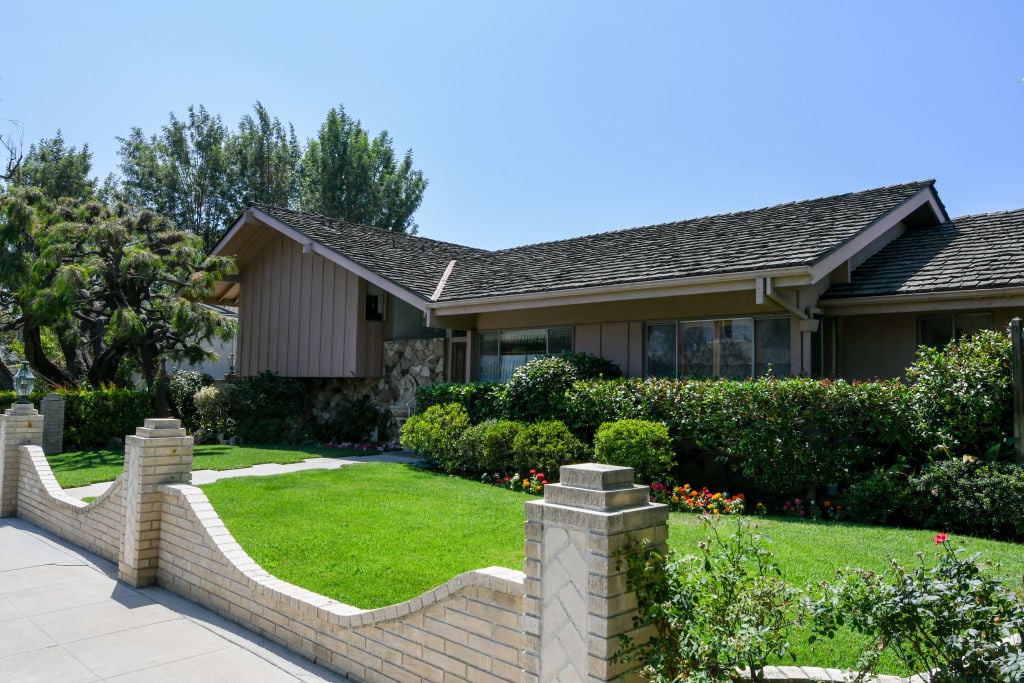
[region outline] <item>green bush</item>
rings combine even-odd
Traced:
[[[941,447],[951,455],[984,456],[991,446],[1000,444],[1012,431],[1012,370],[1011,343],[1008,337],[993,331],[983,331],[951,343],[942,350],[926,347],[919,348],[916,362],[909,367],[906,374],[910,390],[910,401],[918,429],[927,446]]]
[[[616,363],[602,357],[583,352],[562,352],[554,356],[568,362],[574,367],[578,378],[584,380],[600,379],[611,380],[622,377],[622,370]]]
[[[911,492],[911,482],[907,474],[897,468],[877,471],[852,485],[843,495],[845,515],[850,521],[887,526],[914,526],[910,514]]]
[[[469,427],[463,432],[457,444],[459,456],[460,470],[469,474],[478,475],[485,473],[508,473],[514,469],[514,440],[523,427],[522,423],[505,420],[489,420]]]
[[[105,446],[112,438],[124,439],[128,435],[134,434],[137,427],[143,426],[145,419],[154,415],[151,400],[148,392],[113,389],[88,391],[62,390],[56,392],[65,398],[64,419],[64,450],[75,450]]]
[[[662,379],[575,382],[566,394],[568,422],[576,436],[587,440],[602,423],[625,419],[638,419],[664,423],[677,447],[686,442],[716,454],[734,473],[751,479],[762,488],[780,493],[813,485],[856,481],[880,467],[889,467],[913,451],[911,419],[906,407],[906,387],[896,382],[847,383],[842,381],[763,378],[744,381],[716,380],[698,381]]]
[[[841,572],[834,583],[822,587],[822,594],[810,604],[818,633],[833,637],[839,628],[849,627],[868,638],[869,642],[858,662],[858,670],[863,674],[873,673],[882,654],[890,650],[909,671],[925,672],[931,683],[1024,681],[1024,647],[1020,639],[1024,632],[1024,604],[1016,594],[986,572],[977,555],[966,557],[952,548],[945,534],[935,536],[935,543],[941,546],[938,561],[929,569],[921,552],[917,566],[909,568],[895,562],[883,573],[851,569]]]
[[[579,377],[575,368],[569,361],[557,356],[547,356],[534,359],[515,369],[506,386],[505,402],[507,415],[510,419],[525,421],[560,419],[566,414],[566,392]]]
[[[315,435],[319,440],[337,443],[346,442],[360,442],[369,439],[376,429],[378,441],[386,441],[390,416],[376,406],[367,394],[356,398],[343,398],[334,409],[329,418],[315,421],[314,426]]]
[[[196,428],[212,435],[233,433],[234,429],[233,421],[229,419],[224,398],[220,388],[215,385],[202,387],[193,395],[193,402],[196,412]]]
[[[532,468],[541,470],[547,473],[549,482],[557,480],[560,466],[585,461],[589,455],[587,447],[573,435],[562,422],[555,420],[537,422],[525,425],[514,438],[513,444],[515,469],[520,472],[524,472]]]
[[[433,405],[425,411],[412,416],[404,424],[400,438],[402,447],[415,450],[435,460],[438,466],[445,472],[453,473],[462,470],[458,444],[460,438],[470,425],[468,414],[460,404]]]
[[[635,593],[639,610],[634,625],[653,629],[653,637],[637,642],[621,636],[617,661],[640,660],[644,679],[664,683],[686,682],[713,683],[740,680],[738,670],[748,670],[752,681],[764,681],[764,667],[789,653],[791,632],[804,615],[797,607],[801,592],[784,581],[773,554],[765,547],[766,542],[749,521],[735,517],[735,532],[726,538],[719,532],[717,521],[705,520],[708,536],[699,546],[700,555],[682,555],[672,550],[665,556],[648,544],[633,544],[619,554],[625,560],[627,587]]]
[[[1024,541],[1024,467],[1013,463],[986,463],[979,461],[948,460],[931,464],[909,479],[908,516],[911,523],[916,527],[999,539]]]
[[[312,439],[301,418],[303,387],[296,379],[282,377],[267,370],[255,376],[243,378],[223,386],[221,393],[225,403],[227,419],[233,424],[237,436],[245,443],[278,444],[299,444]]]
[[[646,484],[663,481],[674,463],[674,454],[670,437],[667,428],[661,423],[642,420],[626,419],[613,422],[604,423],[598,428],[594,441],[594,451],[596,462],[630,467],[634,469],[636,481]]]
[[[181,370],[172,374],[169,381],[169,391],[172,403],[176,413],[187,430],[194,431],[199,428],[197,412],[193,397],[200,389],[214,384],[214,379],[208,374],[196,371]]]
[[[501,418],[504,413],[504,404],[505,384],[478,382],[470,384],[448,383],[438,383],[420,386],[416,393],[416,411],[422,412],[434,405],[458,403],[466,409],[472,423],[477,424],[486,420]]]

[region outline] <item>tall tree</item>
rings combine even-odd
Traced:
[[[80,151],[66,145],[59,129],[53,138],[45,138],[31,145],[9,180],[11,184],[38,187],[46,197],[53,199],[67,197],[83,201],[94,196],[97,181],[89,176],[91,169],[92,156],[87,144],[83,145]]]
[[[272,119],[263,104],[258,101],[254,107],[255,116],[246,115],[240,120],[238,134],[231,136],[228,146],[228,155],[237,174],[239,206],[255,201],[286,208],[294,206],[298,197],[299,182],[298,169],[301,156],[301,151],[292,125],[288,123],[287,130],[276,117]]]
[[[303,210],[363,224],[373,225],[393,231],[415,233],[418,227],[411,217],[421,202],[427,183],[421,171],[413,169],[411,150],[407,151],[401,161],[397,159],[390,136],[385,130],[371,140],[359,121],[348,116],[343,107],[330,109],[316,139],[308,143],[301,165],[302,179],[300,205]]]
[[[178,227],[200,236],[206,249],[210,250],[216,243],[224,227],[237,211],[239,204],[237,185],[226,148],[230,133],[218,116],[211,116],[203,106],[189,107],[187,121],[178,120],[172,112],[169,124],[163,127],[160,134],[146,138],[140,128],[133,128],[128,138],[119,138],[123,196],[133,207],[149,209],[172,220]]]
[[[233,327],[211,309],[195,302],[211,289],[214,278],[227,274],[233,266],[230,260],[205,257],[199,237],[176,229],[169,221],[147,210],[133,215],[123,206],[111,208],[95,202],[51,201],[35,188],[15,188],[0,197],[0,307],[15,314],[11,326],[21,330],[26,359],[40,376],[57,385],[88,383],[95,387],[112,383],[123,359],[136,359],[151,389],[162,387],[164,360],[201,360],[209,354],[202,345],[213,337],[229,338]],[[59,341],[61,358],[48,357],[42,339],[44,328],[53,332]]]

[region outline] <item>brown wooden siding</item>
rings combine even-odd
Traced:
[[[244,376],[270,370],[289,377],[380,377],[382,370],[383,346],[383,323],[363,320],[363,302],[365,298],[365,283],[356,275],[313,253],[303,255],[301,245],[284,236],[277,235],[241,266],[240,330],[238,352],[238,372]]]

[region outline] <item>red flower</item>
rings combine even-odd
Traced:
[[[945,533],[938,533],[934,538],[934,542],[936,545],[940,545],[944,543],[948,540],[948,535]]]
[[[531,468],[530,473],[532,475],[536,474],[536,470]]]

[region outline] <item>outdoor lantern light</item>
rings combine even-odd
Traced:
[[[27,362],[23,362],[21,368],[17,371],[13,377],[15,391],[18,396],[18,403],[29,403],[28,397],[31,393],[34,387],[35,377]]]

